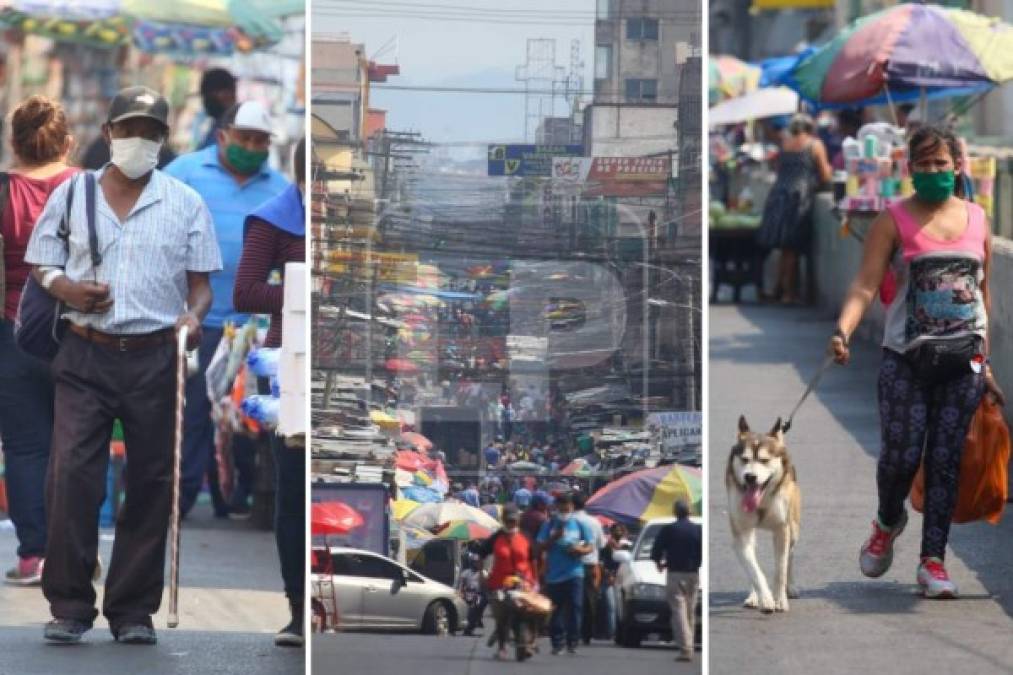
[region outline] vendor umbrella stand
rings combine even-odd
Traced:
[[[932,5],[906,3],[891,7],[856,20],[824,46],[804,56],[776,82],[790,87],[815,108],[839,108],[921,101],[939,98],[980,94],[1013,77],[1013,62],[1007,57],[1013,48],[1013,27],[999,20],[967,11]]]

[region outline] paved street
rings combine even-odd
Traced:
[[[407,672],[434,673],[441,675],[487,675],[508,672],[519,672],[550,675],[654,675],[660,673],[687,675],[701,673],[700,661],[690,664],[674,662],[675,652],[670,647],[649,645],[638,649],[624,649],[607,642],[597,641],[587,648],[582,646],[576,656],[550,656],[547,638],[540,641],[542,652],[528,662],[498,661],[492,658],[492,649],[485,646],[485,639],[458,636],[445,638],[422,635],[345,633],[339,634],[313,635],[312,643],[312,665],[314,673],[367,673],[371,675],[403,675]],[[486,618],[487,627],[492,619]]]
[[[997,527],[984,524],[954,525],[947,559],[948,569],[961,590],[962,600],[943,602],[923,601],[916,593],[915,579],[921,518],[916,512],[898,544],[893,567],[882,579],[868,580],[859,573],[857,557],[875,512],[875,462],[879,448],[875,385],[879,349],[871,344],[855,346],[851,366],[831,370],[798,414],[787,438],[803,492],[802,533],[797,556],[797,578],[803,597],[792,601],[790,614],[766,616],[740,607],[748,582],[731,549],[724,495],[724,472],[739,413],[745,413],[754,429],[769,429],[778,415],[788,415],[819,363],[833,324],[807,309],[717,306],[710,310],[709,486],[711,491],[710,570],[710,663],[712,673],[826,673],[887,672],[894,674],[935,672],[1009,673],[1013,657],[1013,585],[1010,563],[1013,558],[1013,517],[1009,516]],[[770,537],[765,534],[759,540],[760,561],[766,571],[772,568]]]
[[[304,671],[303,650],[275,648],[272,635],[288,620],[288,607],[283,595],[273,534],[249,529],[246,523],[213,520],[208,506],[199,505],[185,523],[181,556],[180,623],[177,629],[166,629],[167,592],[160,613],[154,620],[160,643],[152,648],[115,644],[101,616],[80,646],[52,646],[41,641],[42,625],[48,618],[48,607],[39,589],[0,585],[0,675],[49,675],[66,672],[81,675],[157,675],[240,674],[301,675]],[[6,565],[15,558],[16,540],[12,529],[0,530],[0,559]],[[105,564],[110,561],[112,530],[102,532],[100,554]]]

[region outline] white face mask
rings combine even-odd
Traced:
[[[131,137],[111,140],[111,162],[126,176],[131,179],[137,179],[154,170],[157,166],[162,143],[148,140],[140,137]]]

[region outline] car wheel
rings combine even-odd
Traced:
[[[451,631],[451,618],[450,611],[446,603],[442,601],[435,601],[428,606],[423,621],[423,632],[429,634],[441,636],[447,636]]]

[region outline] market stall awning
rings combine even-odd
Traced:
[[[499,527],[499,522],[481,510],[460,502],[442,502],[440,503],[424,504],[415,509],[403,519],[404,524],[432,531],[449,523],[461,521],[474,523],[487,528],[495,529]]]
[[[744,122],[795,113],[798,109],[799,95],[788,87],[773,87],[760,89],[743,96],[723,101],[710,109],[708,117],[708,121],[711,127]]]

